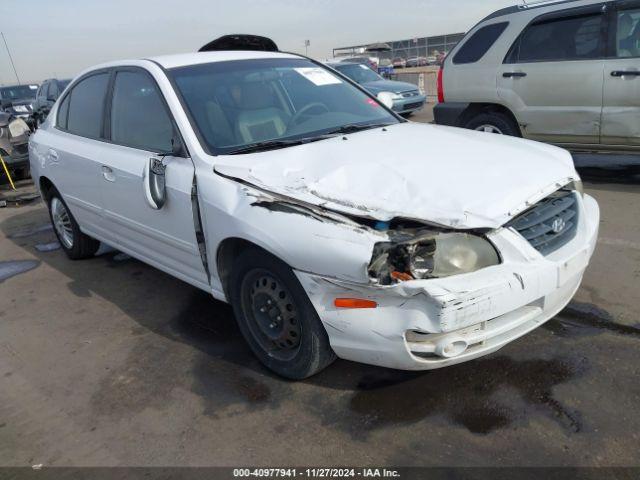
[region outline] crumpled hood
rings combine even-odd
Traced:
[[[371,92],[376,94],[385,91],[396,93],[417,90],[418,87],[410,83],[387,80],[378,80],[380,81],[367,82],[360,85]]]
[[[412,123],[404,123],[381,129],[366,131],[346,136],[294,147],[253,154],[216,157],[215,171],[225,176],[235,178],[280,195],[339,212],[382,221],[402,218],[418,220],[458,229],[498,228],[531,205],[578,177],[571,156],[564,150],[536,142],[454,128]]]

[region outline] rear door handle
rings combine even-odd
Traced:
[[[634,70],[630,71],[612,71],[610,76],[618,78],[626,76],[636,76],[634,77],[640,76],[640,71],[638,70]]]
[[[103,177],[108,181],[111,182],[115,182],[116,177],[115,176],[112,169],[112,168],[109,167],[104,165],[101,168]]]
[[[527,73],[523,72],[507,72],[503,73],[503,75],[504,78],[522,78],[527,76]]]

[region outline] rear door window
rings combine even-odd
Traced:
[[[476,31],[462,46],[453,59],[453,64],[465,64],[474,63],[480,60],[488,51],[492,47],[508,26],[508,22],[503,22],[485,26]]]
[[[615,42],[616,48],[616,57],[623,58],[640,57],[640,8],[617,11],[616,28],[616,38]]]
[[[531,24],[521,35],[509,56],[510,63],[546,62],[557,61],[588,60],[602,58],[605,52],[605,43],[603,39],[603,29],[605,22],[605,16],[599,12],[567,16],[560,18],[544,20]]]
[[[82,136],[96,139],[102,137],[102,130],[105,100],[110,73],[101,73],[93,75],[82,80],[75,86],[67,97],[70,98],[68,112],[67,130],[71,133]]]

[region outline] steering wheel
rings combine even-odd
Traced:
[[[288,126],[298,125],[297,124],[301,117],[302,117],[310,111],[316,108],[321,108],[324,112],[329,113],[330,111],[328,107],[324,104],[319,102],[313,102],[308,104],[299,110],[291,119]]]

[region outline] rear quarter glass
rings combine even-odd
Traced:
[[[509,21],[483,26],[468,38],[453,58],[453,64],[468,64],[477,62],[484,56],[500,37],[509,24]]]

